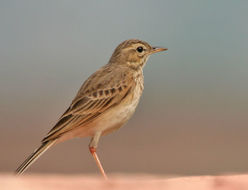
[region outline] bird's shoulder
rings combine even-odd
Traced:
[[[134,73],[129,68],[122,66],[117,66],[105,65],[90,76],[83,84],[79,90],[74,100],[75,102],[79,97],[86,96],[91,96],[95,97],[99,95],[104,94],[106,95],[111,94],[111,91],[115,91],[119,88],[124,88],[129,85],[131,84],[134,79]]]
[[[136,83],[135,81],[135,77],[134,73],[125,67],[117,66],[113,67],[113,66],[106,65],[101,68],[90,76],[83,84],[71,104],[67,111],[61,116],[64,117],[70,114],[82,114],[96,112],[101,112],[113,105],[117,104],[131,92]],[[97,109],[95,108],[96,106],[85,106],[89,104],[96,105],[100,104],[102,106],[97,106]],[[109,99],[108,104],[101,104],[100,102],[108,101]],[[81,107],[86,107],[82,110]]]

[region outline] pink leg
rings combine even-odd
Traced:
[[[104,170],[98,157],[96,153],[96,149],[93,147],[89,147],[89,149],[92,155],[95,160],[98,167],[105,180],[108,180],[107,176]]]

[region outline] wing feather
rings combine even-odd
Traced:
[[[64,133],[76,128],[77,127],[85,125],[87,123],[92,121],[100,115],[101,113],[117,104],[121,101],[123,97],[125,97],[127,92],[130,91],[131,86],[127,87],[128,86],[122,87],[122,92],[117,93],[118,91],[119,85],[118,88],[111,88],[110,92],[101,97],[96,97],[89,95],[87,95],[83,96],[76,101],[75,100],[63,115],[62,115],[60,119],[57,123],[50,131],[47,135],[41,142],[45,142],[52,139],[57,138],[63,134]]]
[[[82,86],[75,97],[70,106],[66,111],[60,118],[56,125],[51,129],[47,135],[42,141],[43,142],[60,137],[63,134],[78,127],[82,127],[86,124],[93,121],[98,117],[105,111],[111,108],[120,103],[130,92],[134,85],[133,75],[131,74],[129,69],[121,66],[117,67],[111,67],[111,70],[109,66],[110,65],[106,65],[100,69],[89,77]]]

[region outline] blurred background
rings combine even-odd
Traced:
[[[130,38],[136,38],[144,40],[155,46],[169,47],[168,55],[160,53],[150,58],[144,70],[145,80],[145,88],[141,101],[133,118],[120,130],[102,138],[99,147],[99,154],[107,173],[145,173],[169,175],[210,175],[226,173],[241,173],[248,172],[248,118],[248,50],[247,46],[248,42],[248,1],[238,0],[212,0],[142,1],[135,0],[117,1],[75,1],[57,0],[51,1],[11,0],[0,0],[0,152],[0,172],[12,172],[36,148],[40,145],[40,141],[53,126],[70,103],[84,80],[101,66],[107,63],[115,47],[121,42]],[[98,173],[97,168],[88,150],[89,138],[72,140],[58,145],[50,149],[32,166],[28,172],[53,173]]]

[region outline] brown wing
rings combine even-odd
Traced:
[[[110,85],[113,81],[110,83],[105,83],[105,85],[100,83],[96,84],[97,88],[91,88],[91,92],[88,87],[93,86],[88,83],[94,82],[95,85],[94,77],[97,77],[96,73],[89,78],[81,88],[76,97],[73,101],[71,105],[62,116],[55,126],[53,127],[47,135],[42,141],[43,142],[60,137],[62,134],[74,129],[77,127],[82,126],[92,121],[108,109],[118,104],[130,91],[133,85],[132,83],[124,80],[118,81],[121,83],[115,83],[115,86]],[[103,80],[98,80],[101,81]]]

